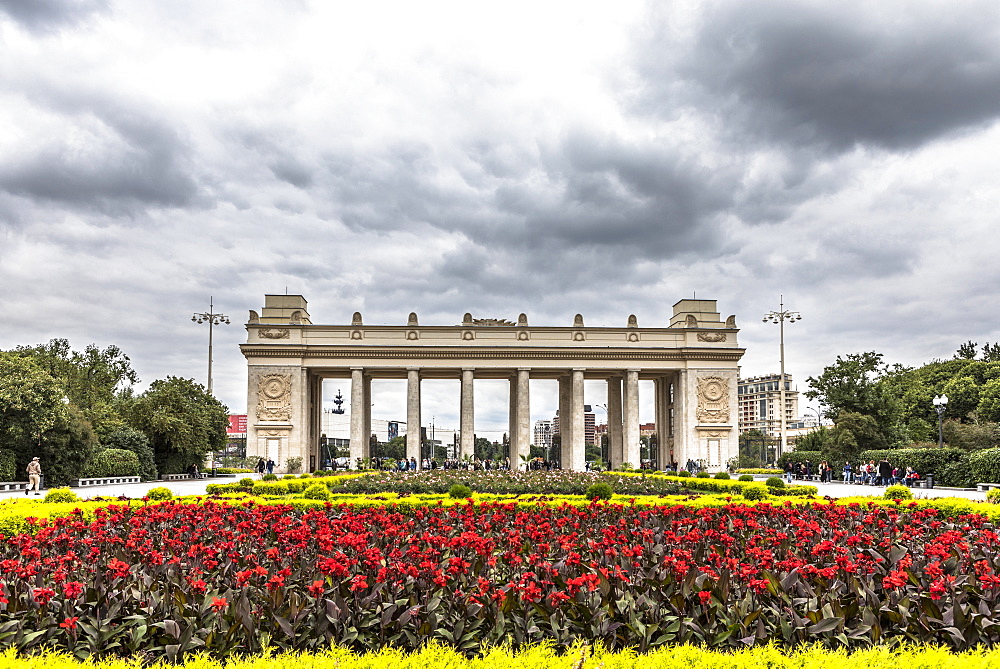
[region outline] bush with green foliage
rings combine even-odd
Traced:
[[[277,481],[279,477],[275,474],[271,473],[267,473],[262,475],[261,480],[264,481]]]
[[[318,500],[329,500],[331,497],[331,493],[325,484],[317,482],[310,485],[302,492],[303,497],[307,499]]]
[[[705,471],[701,471],[697,473],[696,478],[704,479],[708,479],[713,477],[712,476],[709,472]]]
[[[758,484],[752,484],[743,488],[741,495],[746,499],[753,501],[767,499],[769,496],[769,486]]]
[[[165,501],[173,498],[173,492],[167,487],[159,486],[161,487],[155,487],[148,490],[145,496],[146,497],[151,500],[158,501]]]
[[[908,500],[913,499],[913,495],[910,489],[904,485],[889,485],[886,489],[883,495],[883,499],[904,500]]]
[[[83,473],[83,478],[100,478],[120,476],[140,476],[141,465],[138,457],[134,451],[108,448],[98,452],[85,467]]]
[[[299,478],[304,479],[312,478],[311,474],[307,472],[305,472],[301,474],[300,473]]]
[[[46,494],[43,500],[46,503],[69,503],[79,501],[79,498],[73,491],[66,487],[59,488],[51,488]]]
[[[631,471],[634,469],[633,465],[629,462],[622,462],[619,467],[619,471]]]
[[[286,460],[286,469],[289,474],[298,474],[302,471],[303,465],[303,461],[302,457],[297,456],[291,457]]]
[[[690,477],[691,475],[690,471],[685,470],[681,470],[676,473],[680,477]]]
[[[16,481],[16,457],[14,452],[9,450],[4,450],[0,452],[0,481],[11,482]]]
[[[992,448],[971,452],[968,456],[968,461],[971,475],[973,479],[973,484],[982,482],[995,483],[1000,483],[1000,448]]]
[[[472,491],[470,487],[457,483],[450,487],[448,493],[451,498],[458,499],[466,499],[472,496]]]
[[[252,489],[255,483],[254,479],[249,477],[245,477],[238,480],[237,485],[241,488]]]
[[[750,482],[754,481],[754,477],[752,475],[748,474],[743,474],[739,476],[738,481],[745,482]]]
[[[124,425],[113,429],[101,437],[100,442],[101,447],[105,449],[116,449],[132,451],[137,457],[140,464],[138,474],[144,481],[157,480],[158,474],[153,450],[146,435],[138,430]]]
[[[786,482],[779,477],[770,477],[765,481],[765,485],[771,488],[786,488]]]
[[[973,480],[975,474],[971,467],[972,459],[991,450],[996,450],[1000,455],[1000,449],[990,449],[983,451],[968,452],[961,449],[929,447],[930,448],[908,448],[865,451],[861,453],[861,461],[866,462],[873,459],[876,463],[884,459],[902,472],[909,466],[922,477],[933,473],[936,485],[960,487],[973,487],[977,481]],[[998,476],[1000,476],[1000,466],[998,466]]]
[[[726,472],[717,472],[714,477],[715,479],[720,480],[730,480],[731,476]]]
[[[609,484],[601,482],[602,483],[596,483],[590,486],[585,493],[585,497],[588,499],[610,500],[613,495],[613,489]]]
[[[1000,504],[1000,488],[992,488],[987,492],[986,499],[989,502],[993,504]]]
[[[288,480],[295,479],[299,478],[295,474],[287,473],[281,476],[282,481],[283,480]]]

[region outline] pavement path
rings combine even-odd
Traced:
[[[228,477],[217,478],[167,481],[153,481],[141,483],[74,488],[73,491],[83,499],[100,496],[105,497],[117,497],[142,498],[149,489],[156,487],[168,487],[176,496],[191,495],[205,495],[208,483],[234,483],[238,478]],[[812,482],[819,490],[819,496],[839,497],[870,496],[881,497],[885,490],[885,486],[870,486],[837,482],[823,484]],[[913,487],[912,491],[916,499],[939,497],[961,497],[973,500],[985,501],[986,493],[969,490],[942,488],[925,489]],[[24,491],[0,491],[0,499],[25,497]],[[807,483],[799,480],[794,483]]]

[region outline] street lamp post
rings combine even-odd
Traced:
[[[942,395],[933,397],[932,404],[933,404],[938,417],[939,437],[939,448],[943,446],[943,418],[948,402],[948,397],[942,393]]]
[[[784,338],[783,334],[785,321],[792,323],[802,318],[799,312],[784,310],[783,295],[779,299],[779,311],[771,311],[764,315],[763,323],[771,322],[779,325],[780,357],[780,376],[779,387],[780,441],[778,458],[785,452],[787,445],[785,405],[785,369]]]
[[[213,312],[214,305],[212,296],[210,298],[210,308],[208,312],[204,313],[194,313],[191,320],[199,324],[207,322],[209,326],[208,365],[208,373],[207,390],[210,396],[213,391],[213,378],[212,373],[213,351],[213,329],[214,325],[231,323],[229,318],[223,314],[218,314]]]

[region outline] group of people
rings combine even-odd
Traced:
[[[263,477],[263,473],[273,474],[275,463],[270,457],[266,461],[262,458],[259,458],[255,468],[256,473]]]
[[[435,470],[439,469],[454,470],[498,470],[511,468],[509,459],[500,460],[478,459],[471,460],[424,458],[420,464],[423,470]],[[394,471],[417,471],[417,458],[411,457],[408,459],[404,458],[397,460],[389,458],[372,458],[371,463],[372,468],[381,470]],[[361,469],[361,462],[357,464]]]
[[[877,463],[873,460],[856,464],[845,462],[842,471],[842,480],[846,483],[883,486],[902,484],[911,487],[922,478],[912,467],[900,468],[884,459]],[[796,479],[803,480],[813,480],[818,477],[819,482],[829,483],[833,481],[834,469],[826,459],[815,466],[808,459],[803,462],[788,462],[785,466],[785,478],[790,482]]]
[[[905,470],[891,464],[884,459],[877,463],[873,459],[866,463],[859,463],[854,467],[849,461],[843,466],[843,475],[845,482],[867,485],[875,485],[884,486],[902,484],[912,487],[921,477],[913,468],[908,466]]]

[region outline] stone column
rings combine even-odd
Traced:
[[[323,463],[320,442],[322,431],[322,410],[323,378],[313,374],[312,379],[310,395],[311,420],[312,424],[311,431],[311,439],[308,450],[303,462],[303,472],[309,472],[322,468]]]
[[[516,448],[517,462],[520,466],[522,455],[527,457],[530,453],[531,436],[530,423],[530,371],[526,368],[519,368],[517,372],[516,413],[515,437],[511,442],[517,444]]]
[[[509,395],[508,428],[507,432],[509,448],[507,454],[510,460],[511,468],[515,470],[522,466],[517,456],[518,452],[518,447],[516,442],[517,432],[517,376],[516,372],[508,379]]]
[[[572,422],[571,417],[571,377],[562,375],[559,379],[559,415],[560,437],[560,449],[557,455],[562,469],[571,469]]]
[[[350,439],[348,467],[357,468],[358,459],[364,459],[366,450],[365,425],[365,409],[364,370],[360,367],[351,367]]]
[[[571,374],[571,390],[570,411],[572,426],[572,439],[570,447],[571,470],[580,471],[585,469],[586,458],[585,439],[586,438],[584,408],[584,373],[582,369],[574,369]]]
[[[624,460],[623,449],[622,406],[622,378],[617,376],[612,376],[608,381],[608,391],[607,391],[609,454],[610,463],[611,467],[617,469]]]
[[[674,396],[674,420],[673,429],[675,458],[680,469],[686,469],[688,459],[697,459],[697,454],[695,450],[696,443],[692,443],[692,434],[694,430],[690,429],[691,423],[688,416],[688,410],[689,402],[687,384],[688,370],[678,370],[675,381]]]
[[[663,469],[665,465],[664,454],[666,446],[666,416],[667,410],[665,397],[667,381],[664,377],[657,377],[654,381],[654,399],[656,439],[655,461],[657,468]]]
[[[460,456],[474,457],[474,370],[470,368],[463,368],[461,376],[460,421]]]
[[[372,405],[371,398],[371,386],[372,378],[368,374],[364,374],[363,379],[363,387],[364,393],[363,404],[364,408],[363,415],[363,425],[364,443],[363,450],[364,454],[362,457],[366,459],[372,456],[370,445],[371,429],[371,409]]]
[[[420,374],[418,368],[407,368],[407,418],[406,451],[407,458],[415,458],[419,469],[422,465],[421,419]]]
[[[623,458],[637,469],[640,465],[641,451],[639,427],[638,370],[632,369],[626,371],[623,396]]]

